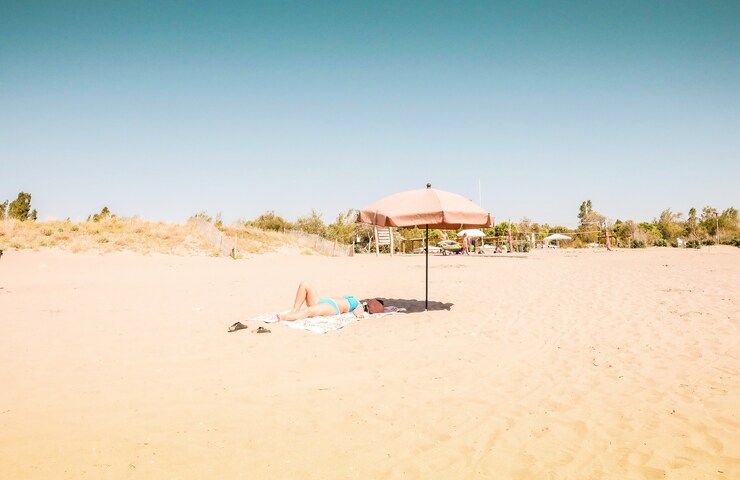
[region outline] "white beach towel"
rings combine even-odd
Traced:
[[[341,315],[315,317],[291,321],[279,321],[275,313],[258,315],[252,320],[268,323],[279,323],[292,328],[304,330],[322,334],[342,328],[348,324],[361,319],[350,313],[339,314]],[[378,318],[398,312],[405,312],[406,308],[400,308],[392,306],[386,306],[383,313],[367,315],[364,319],[369,319]]]

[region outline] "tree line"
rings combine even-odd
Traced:
[[[607,231],[616,246],[638,248],[650,246],[685,246],[697,248],[703,245],[718,243],[740,246],[740,220],[737,209],[730,207],[722,211],[710,206],[703,207],[700,213],[696,208],[691,208],[687,215],[666,209],[651,221],[616,220],[612,222],[604,215],[594,210],[591,199],[581,203],[577,214],[578,226],[573,229],[563,226],[536,223],[525,217],[517,223],[499,222],[492,227],[482,229],[486,236],[501,239],[506,238],[510,234],[522,246],[554,233],[563,233],[574,237],[571,246],[582,247],[596,243],[605,244]],[[276,231],[297,230],[319,235],[330,240],[348,244],[367,244],[373,236],[373,226],[355,223],[359,211],[350,209],[340,213],[333,223],[325,223],[320,212],[313,210],[292,223],[270,210],[252,220],[240,221],[244,226]],[[19,192],[17,198],[11,202],[7,200],[0,204],[0,219],[14,219],[22,221],[36,221],[38,216],[37,210],[31,207],[31,193]],[[424,237],[424,231],[420,228],[399,228],[395,233],[400,246],[400,240]],[[430,244],[435,244],[446,237],[454,239],[457,232],[434,229],[429,232]],[[88,216],[87,220],[96,222],[108,218],[116,217],[105,207],[98,213]],[[216,227],[223,227],[219,214],[215,222]],[[195,215],[214,221],[202,211]]]
[[[710,206],[705,206],[700,213],[692,206],[687,215],[667,209],[663,210],[660,215],[651,221],[636,222],[632,220],[623,221],[619,219],[612,223],[603,215],[593,210],[591,200],[581,203],[578,216],[580,225],[573,233],[587,231],[595,226],[605,234],[607,230],[615,240],[625,246],[641,248],[648,246],[682,246],[698,248],[702,245],[711,245],[718,243],[740,246],[740,221],[737,208],[730,207],[722,211]]]
[[[691,208],[687,216],[667,208],[651,221],[617,220],[612,222],[604,215],[594,210],[591,200],[585,200],[580,206],[577,214],[578,226],[574,228],[558,225],[540,224],[525,217],[517,223],[499,222],[492,227],[480,229],[489,237],[503,241],[511,231],[512,238],[520,244],[539,240],[551,234],[560,233],[573,236],[572,247],[584,247],[594,243],[605,244],[607,229],[613,245],[634,248],[643,248],[649,246],[685,246],[697,248],[703,245],[711,245],[717,242],[740,246],[740,221],[737,208],[730,207],[720,212],[715,207],[705,206],[699,214],[696,208]],[[271,210],[253,220],[245,221],[245,225],[267,230],[282,231],[293,229],[317,234],[330,240],[336,240],[343,243],[368,243],[373,233],[373,226],[355,223],[358,211],[351,209],[339,214],[333,223],[325,224],[320,213],[314,210],[291,223]],[[398,240],[425,237],[424,228],[397,228]],[[453,230],[445,231],[434,229],[429,232],[430,244],[435,244],[446,237],[454,239],[457,233]]]

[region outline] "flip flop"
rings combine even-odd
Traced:
[[[268,329],[264,327],[261,326],[251,332],[254,333],[270,333],[272,332]]]
[[[234,332],[239,330],[248,328],[248,327],[240,322],[236,322],[228,328],[228,332]]]

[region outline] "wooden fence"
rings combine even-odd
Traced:
[[[194,224],[199,232],[214,246],[221,255],[236,258],[236,243],[234,239],[227,237],[224,233],[219,230],[212,224],[206,220],[201,218],[195,218],[191,220]]]
[[[290,236],[301,246],[312,249],[322,254],[330,256],[353,256],[354,252],[354,245],[348,245],[325,239],[316,234],[311,234],[301,231],[288,230],[283,233]],[[229,237],[219,230],[211,223],[204,219],[200,218],[195,218],[191,220],[194,224],[199,232],[206,238],[221,255],[236,258],[237,252],[237,244],[234,238]]]
[[[325,255],[332,256],[354,256],[354,249],[353,245],[349,245],[333,241],[328,240],[316,234],[310,234],[302,231],[290,230],[283,232],[294,238],[299,245],[313,249]]]

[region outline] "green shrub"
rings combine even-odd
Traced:
[[[702,245],[711,246],[716,244],[715,240],[711,239],[704,239],[701,243]]]
[[[281,217],[276,215],[274,211],[268,211],[252,221],[245,222],[245,226],[252,226],[263,230],[284,231],[291,228],[291,224]]]
[[[87,221],[99,222],[100,221],[107,218],[115,217],[115,215],[112,215],[109,210],[107,206],[102,209],[100,213],[88,216]]]
[[[7,214],[7,218],[14,218],[18,220],[23,221],[30,219],[35,220],[37,214],[35,211],[31,211],[31,194],[19,191],[17,199],[10,203],[8,207]]]
[[[728,242],[729,245],[734,245],[732,246],[740,247],[740,237],[736,237]]]
[[[320,236],[324,236],[326,232],[326,227],[321,217],[321,213],[317,212],[316,210],[312,209],[310,214],[298,218],[295,224],[295,229],[311,234],[316,234]]]
[[[649,241],[653,241],[651,243],[659,239],[664,239],[661,232],[657,225],[650,223],[646,222],[642,222],[638,224],[638,229],[646,235]]]
[[[644,241],[640,240],[632,240],[631,247],[632,248],[646,248],[646,244]]]
[[[201,211],[192,216],[191,219],[192,219],[196,220],[201,219],[209,223],[211,223],[213,219],[204,211]]]
[[[701,248],[701,242],[698,240],[688,240],[685,244],[685,248],[692,248],[697,249]]]
[[[654,246],[659,247],[666,247],[668,246],[668,242],[666,240],[662,239],[656,239],[653,243]]]
[[[346,244],[350,244],[357,238],[358,225],[355,220],[357,217],[357,211],[350,209],[346,212],[341,212],[339,213],[335,222],[328,225],[325,234],[327,239],[337,241]]]

